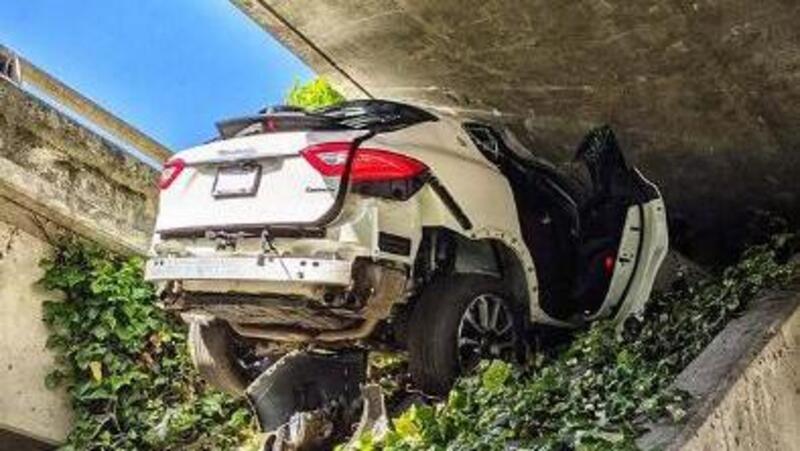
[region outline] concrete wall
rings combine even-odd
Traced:
[[[675,387],[692,395],[694,399],[685,424],[670,423],[654,425],[638,442],[642,449],[708,451],[721,449],[730,450],[775,451],[800,450],[800,293],[800,284],[795,284],[790,290],[767,294],[754,303],[743,316],[732,321],[692,363],[676,378]]]
[[[58,294],[46,292],[36,283],[42,273],[37,263],[52,250],[49,243],[57,234],[74,233],[124,253],[142,253],[146,251],[156,210],[155,170],[132,158],[115,146],[9,82],[0,77],[0,427],[49,442],[60,442],[69,430],[71,414],[64,393],[48,391],[44,385],[44,377],[52,366],[52,355],[44,349],[48,333],[41,321],[43,300],[58,299]]]
[[[684,433],[684,443],[678,443],[680,449],[690,451],[730,450],[777,451],[800,450],[800,313],[799,302],[794,302],[795,307],[789,317],[767,329],[769,340],[744,368],[736,368],[729,376],[736,377],[731,384],[720,384],[727,390],[716,399],[716,406],[708,412],[701,412],[702,418],[698,416],[697,421],[690,425]]]
[[[58,294],[46,292],[35,283],[43,274],[37,263],[50,252],[50,246],[42,238],[30,234],[16,226],[0,221],[0,404],[0,428],[8,428],[47,441],[57,442],[65,437],[70,427],[71,414],[67,400],[62,390],[56,391],[46,390],[43,379],[53,365],[52,355],[44,350],[47,331],[42,321],[42,301],[50,299],[58,299]]]
[[[149,240],[156,209],[155,170],[127,155],[120,149],[4,79],[0,79],[0,181],[0,196],[22,207],[63,226],[111,247],[128,252],[145,252]]]

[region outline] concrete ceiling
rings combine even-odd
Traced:
[[[688,245],[703,243],[723,248],[735,242],[751,209],[773,210],[797,220],[800,213],[800,3],[796,0],[505,0],[338,0],[290,1],[268,0],[233,0],[242,10],[350,96],[398,99],[442,107],[508,124],[538,155],[565,162],[587,129],[604,122],[614,126],[631,161],[663,187],[677,236]]]

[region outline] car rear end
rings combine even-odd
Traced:
[[[240,122],[233,136],[181,152],[166,163],[160,182],[160,205],[146,278],[159,285],[165,307],[182,312],[226,320],[241,336],[294,342],[355,340],[369,335],[377,321],[388,316],[392,303],[401,296],[421,226],[413,222],[418,205],[410,198],[417,194],[429,172],[422,162],[389,148],[374,146],[368,139],[373,132],[300,114],[266,115]],[[353,155],[354,143],[361,145]],[[257,125],[252,135],[247,129]]]

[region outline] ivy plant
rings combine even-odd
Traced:
[[[189,360],[185,326],[158,308],[153,287],[142,279],[142,261],[138,258],[124,258],[90,244],[65,237],[56,244],[53,256],[42,262],[44,273],[42,283],[46,289],[63,292],[63,299],[44,303],[44,320],[51,332],[46,345],[56,353],[56,364],[45,380],[47,387],[65,386],[75,415],[74,425],[63,450],[171,450],[175,449],[214,450],[235,448],[254,438],[256,429],[251,413],[244,401],[211,389],[202,382]]]
[[[295,106],[307,109],[315,109],[333,105],[345,101],[344,96],[335,89],[331,85],[324,77],[318,77],[302,85],[299,81],[296,81],[286,97],[286,101],[287,105]]]

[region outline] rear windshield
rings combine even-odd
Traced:
[[[413,106],[395,102],[379,100],[357,100],[342,103],[321,109],[309,111],[292,107],[280,107],[268,108],[257,115],[231,119],[216,123],[221,139],[274,132],[308,130],[322,131],[379,129],[385,131],[400,129],[423,122],[438,120],[437,117],[426,111]]]

